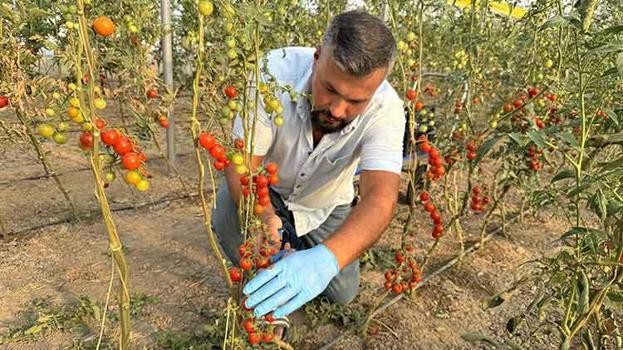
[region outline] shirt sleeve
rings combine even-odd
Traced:
[[[362,170],[382,170],[400,174],[402,169],[402,161],[403,139],[405,128],[405,120],[402,102],[397,102],[386,108],[382,108],[378,111],[379,115],[366,132],[363,139],[360,163]]]
[[[274,126],[270,117],[265,110],[263,100],[260,96],[255,119],[255,131],[253,135],[253,154],[257,156],[262,156],[266,155],[272,144],[274,135]],[[232,133],[234,139],[239,138],[246,140],[245,136],[244,122],[242,117],[239,112],[235,118]],[[254,120],[254,109],[250,108],[251,112],[246,123],[249,134],[253,128]],[[249,97],[251,101],[255,101],[256,86],[250,79],[250,85],[248,89]],[[250,151],[249,147],[251,147],[250,142],[247,146],[247,150]]]

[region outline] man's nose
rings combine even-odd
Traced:
[[[348,104],[344,99],[340,98],[337,98],[332,101],[330,108],[330,111],[333,117],[340,119],[344,118],[346,114],[346,110],[348,106]]]

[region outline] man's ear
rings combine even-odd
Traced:
[[[314,54],[314,59],[317,60],[320,58],[321,48],[321,47],[319,44],[317,47],[316,45],[316,50]]]

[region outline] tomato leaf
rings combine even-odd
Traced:
[[[588,51],[587,55],[594,54],[604,54],[616,52],[623,51],[623,43],[615,43],[611,44],[607,44],[599,46]]]
[[[569,22],[565,17],[558,15],[555,16],[547,20],[540,28],[540,30],[543,30],[554,27],[562,27],[566,26],[570,23]]]
[[[477,153],[477,157],[475,161],[477,163],[481,161],[482,159],[491,149],[502,137],[503,136],[497,136],[487,140],[478,148]]]
[[[621,52],[617,55],[616,62],[616,67],[620,78],[623,79],[623,52]]]
[[[555,273],[550,280],[550,283],[553,285],[558,285],[563,283],[567,280],[567,276],[564,272],[560,271],[556,273]],[[540,307],[544,306],[542,305],[538,306]]]
[[[602,231],[595,229],[588,228],[582,227],[573,227],[568,231],[561,236],[559,240],[566,240],[566,239],[576,235],[579,237],[583,236],[587,234],[602,234]]]
[[[617,67],[616,66],[608,69],[602,73],[602,77],[606,77],[610,75],[616,74],[618,71]]]
[[[508,136],[519,145],[522,146],[524,146],[524,142],[522,137],[521,134],[515,132],[508,134]]]
[[[572,133],[568,132],[562,132],[557,135],[559,139],[563,141],[573,148],[577,148],[579,146],[576,138]]]
[[[610,27],[603,30],[596,34],[597,35],[604,35],[604,36],[616,34],[623,32],[623,25],[617,25]]]
[[[623,292],[610,292],[608,293],[607,294],[607,298],[612,302],[619,303],[623,303]]]
[[[610,162],[608,162],[598,163],[598,165],[601,169],[606,170],[613,170],[621,168],[623,168],[623,157]]]
[[[565,169],[556,174],[552,179],[551,182],[552,183],[563,180],[563,179],[572,178],[575,176],[575,171],[574,171],[571,169]]]
[[[617,127],[619,127],[619,119],[617,114],[614,110],[610,109],[605,109],[605,111],[608,117],[616,126]]]
[[[547,141],[544,136],[543,133],[535,131],[531,131],[527,133],[528,138],[534,142],[539,148],[545,148],[546,146]]]
[[[501,344],[494,339],[485,335],[477,333],[469,332],[470,333],[465,333],[461,335],[461,338],[466,341],[471,342],[483,342],[488,343],[495,347],[501,347]]]
[[[523,321],[523,317],[518,316],[510,318],[508,321],[507,320],[506,327],[507,331],[511,334],[514,334],[517,328],[521,323]]]
[[[571,188],[567,193],[567,196],[570,197],[574,197],[579,194],[587,190],[591,187],[591,183],[585,183],[581,185],[580,186]]]

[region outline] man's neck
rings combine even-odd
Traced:
[[[324,134],[318,127],[314,126],[313,127],[312,131],[313,137],[313,142],[314,150],[320,142]]]

